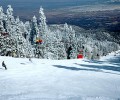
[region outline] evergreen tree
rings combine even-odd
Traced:
[[[53,54],[56,55],[56,59],[60,60],[61,59],[67,59],[67,55],[65,49],[63,41],[62,43],[62,39],[61,32],[58,30],[54,32],[54,42],[52,38],[53,43],[52,43],[53,45],[52,50],[53,48],[55,53]]]
[[[44,13],[44,10],[41,6],[39,11],[40,17],[40,35],[42,36],[47,33],[48,33],[48,28],[46,22],[46,17]]]
[[[26,30],[26,34],[27,34],[26,38],[29,42],[30,38],[31,29],[30,22],[28,21],[24,23],[26,24],[24,25]]]
[[[17,56],[20,57],[33,57],[34,56],[33,52],[32,47],[27,39],[25,39],[24,34],[28,34],[26,33],[26,29],[25,26],[22,21],[18,20],[20,19],[18,17],[16,20],[16,26],[15,24],[16,28],[15,26],[16,32],[16,34],[14,38],[15,38],[17,45],[16,43],[17,52]]]
[[[44,11],[42,7],[41,6],[39,11],[40,17],[40,32],[39,36],[43,41],[42,46],[41,44],[42,48],[41,46],[42,52],[42,54],[44,58],[48,58],[48,51],[49,47],[48,47],[50,39],[49,40],[49,35],[50,31],[47,26],[46,21],[46,17],[44,13]]]
[[[70,43],[72,50],[71,49],[70,59],[76,59],[77,57],[77,47],[78,49],[77,44],[75,33],[75,32],[71,26],[70,25],[69,31],[69,35]]]
[[[12,13],[10,13],[14,10],[10,7],[12,6],[8,6],[7,13],[7,17],[3,12],[3,10],[1,6],[0,9],[0,28],[1,34],[0,32],[1,36],[0,38],[2,39],[0,39],[1,47],[1,55],[7,55],[5,56],[10,55],[8,56],[12,55],[12,52],[11,52],[14,48],[15,40],[14,42],[14,38],[13,40],[10,33],[12,33],[11,21],[14,21],[12,20],[13,16],[12,18]],[[6,21],[7,23],[7,30],[6,28],[7,32],[6,32],[3,25],[3,21]]]
[[[64,42],[65,47],[67,54],[68,58],[73,59],[77,58],[77,43],[76,39],[75,32],[71,26],[69,27],[67,23],[65,23],[64,26],[63,31],[64,33],[62,41]]]
[[[7,15],[7,23],[6,21],[7,27],[6,25],[7,29],[8,33],[11,29],[9,28],[13,28],[11,27],[15,24],[15,20],[13,14],[13,9],[10,4],[9,6],[8,4],[8,8],[6,13]]]
[[[0,32],[5,32],[4,26],[3,25],[3,21],[4,15],[2,5],[0,8]]]
[[[37,18],[34,16],[33,15],[32,26],[30,36],[30,40],[32,45],[34,45],[37,39],[37,35],[39,34],[39,31],[37,23]]]
[[[64,24],[63,32],[64,34],[63,33],[63,37],[62,41],[64,42],[66,51],[68,51],[66,50],[70,47],[70,43],[69,32],[69,27],[67,23]]]

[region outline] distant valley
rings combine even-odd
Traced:
[[[78,26],[88,30],[91,29],[103,29],[110,32],[113,36],[119,40],[120,38],[120,6],[118,5],[108,5],[110,6],[104,5],[83,5],[85,6],[80,6],[64,8],[48,10],[45,9],[45,13],[47,18],[47,23],[50,24],[64,24],[65,22],[69,24]],[[21,18],[25,21],[27,20],[31,20],[34,14],[39,18],[39,14],[38,11],[40,10],[37,10],[32,13],[28,13],[26,16],[26,13],[19,13],[16,15],[20,15]]]

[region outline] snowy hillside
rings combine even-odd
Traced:
[[[117,40],[107,32],[104,31],[100,29],[101,30],[87,30],[74,26],[69,25],[66,23],[63,25],[50,25],[50,27],[47,23],[47,18],[45,15],[44,10],[41,6],[39,12],[39,19],[35,16],[34,15],[31,21],[29,21],[23,22],[19,17],[15,17],[13,11],[14,11],[11,5],[8,5],[6,13],[5,12],[2,6],[0,6],[0,52],[0,56],[9,56],[21,58],[22,57],[28,58],[30,57],[37,58],[50,59],[54,60],[71,59],[76,59],[79,53],[81,53],[82,50],[82,55],[84,55],[84,58],[90,59],[94,59],[94,60],[98,59],[102,56],[104,56],[111,52],[116,51],[120,49],[120,45],[119,45]]]
[[[0,64],[0,100],[119,100],[120,98],[120,55],[118,51],[118,53],[115,57],[115,54],[111,54],[108,56],[104,57],[99,61],[79,60],[58,60],[32,59],[32,63],[26,58],[18,58],[0,57],[0,62],[1,64],[4,59],[6,65],[7,65],[8,70],[4,70],[4,69]]]

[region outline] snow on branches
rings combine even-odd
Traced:
[[[77,59],[77,55],[82,51],[82,55],[84,58],[91,59],[99,59],[100,56],[102,56],[106,55],[111,52],[120,49],[120,45],[112,41],[108,38],[104,39],[105,36],[108,37],[108,33],[95,31],[86,31],[82,29],[76,28],[75,26],[71,26],[66,23],[63,25],[47,25],[46,20],[47,20],[45,15],[44,10],[41,6],[39,12],[39,20],[38,20],[35,15],[30,23],[30,21],[26,21],[25,23],[21,21],[19,17],[14,17],[13,10],[13,8],[9,4],[6,13],[6,15],[3,11],[3,9],[1,5],[0,8],[0,55],[6,56],[21,57],[27,57],[29,58],[34,57],[44,59],[59,59],[57,60],[64,59]],[[98,39],[94,36],[98,36],[98,34],[103,34],[104,36],[103,38],[102,35],[99,35],[99,39]]]

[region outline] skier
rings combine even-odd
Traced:
[[[7,69],[7,68],[4,62],[3,60],[2,65],[5,69],[6,71]]]

